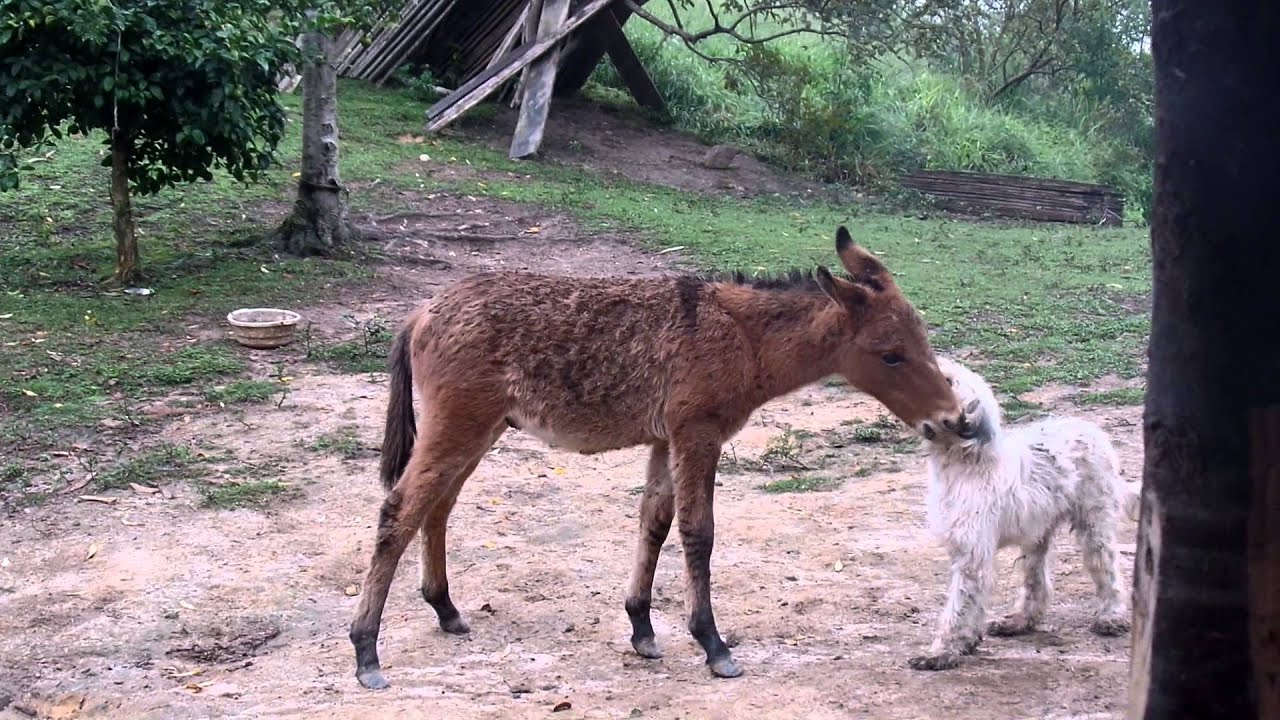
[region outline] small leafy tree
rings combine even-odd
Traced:
[[[253,0],[0,0],[0,181],[0,189],[16,187],[19,151],[56,141],[67,135],[104,131],[109,151],[102,163],[111,168],[111,196],[117,252],[116,282],[133,283],[141,272],[130,194],[149,194],[180,183],[212,179],[212,169],[220,168],[242,182],[256,180],[271,164],[274,150],[284,132],[285,114],[276,99],[276,70],[298,54],[288,24],[279,22],[278,3]]]

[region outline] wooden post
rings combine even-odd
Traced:
[[[1280,680],[1278,563],[1280,559],[1280,488],[1280,311],[1276,280],[1280,275],[1280,225],[1272,190],[1280,149],[1274,118],[1280,117],[1280,93],[1274,92],[1275,68],[1280,66],[1280,12],[1270,3],[1152,0],[1152,42],[1155,71],[1156,154],[1154,208],[1151,235],[1154,289],[1144,432],[1145,459],[1142,514],[1135,564],[1135,614],[1128,714],[1130,720],[1226,720],[1274,718],[1280,710]]]
[[[595,23],[605,42],[609,57],[634,98],[640,106],[662,111],[665,107],[664,98],[639,59],[622,29],[613,12],[603,12]]]
[[[566,50],[557,79],[555,97],[570,97],[577,93],[586,83],[594,69],[605,55],[607,50],[603,35],[597,28],[602,18],[598,18],[576,34],[572,47]],[[631,9],[616,1],[608,10],[613,16],[619,26],[624,27],[632,15]],[[644,5],[647,0],[639,0],[637,4]]]
[[[522,36],[524,44],[529,45],[535,43],[538,37],[538,30],[543,10],[544,0],[530,0],[527,11],[523,18]],[[511,107],[518,107],[521,101],[523,90],[526,84],[530,67],[526,66],[522,71],[515,85],[511,100]]]
[[[535,154],[541,142],[549,109],[559,57],[559,49],[557,47],[526,67],[524,81],[520,90],[521,107],[509,154],[510,159],[520,159]],[[538,37],[540,41],[550,38],[563,26],[568,15],[569,0],[544,0],[538,26]]]

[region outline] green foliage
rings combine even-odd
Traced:
[[[203,505],[210,508],[224,510],[243,508],[261,508],[278,499],[282,499],[294,495],[297,491],[279,480],[269,479],[267,480],[253,480],[220,484],[204,484],[199,489]]]
[[[1143,387],[1125,387],[1101,391],[1080,393],[1075,399],[1078,404],[1086,406],[1095,405],[1134,406],[1144,405],[1146,393]]]
[[[815,492],[835,490],[843,484],[842,480],[826,476],[795,475],[783,480],[771,481],[757,487],[765,493],[773,494]]]
[[[227,384],[206,388],[204,395],[207,401],[217,404],[244,404],[262,402],[282,393],[281,383],[255,380],[237,380]]]
[[[0,110],[0,153],[9,156],[2,167],[10,170],[0,182],[14,186],[14,153],[71,135],[118,128],[116,141],[126,149],[132,186],[143,195],[177,183],[211,179],[211,169],[219,166],[238,180],[256,180],[271,164],[274,150],[284,131],[284,112],[274,97],[277,69],[297,56],[289,24],[279,22],[274,11],[279,4],[265,0],[124,0],[117,5],[101,0],[0,0],[0,75],[6,78]]]
[[[1150,54],[1133,50],[1146,29],[1141,11],[1116,11],[1131,0],[1089,0],[1059,30],[1018,38],[1035,58],[1034,42],[1047,39],[1055,53],[1054,77],[1034,73],[992,102],[991,93],[1017,72],[991,64],[994,47],[986,47],[982,63],[961,58],[951,34],[972,26],[994,33],[1000,25],[971,0],[933,0],[894,10],[892,0],[823,4],[826,19],[840,23],[844,38],[792,35],[764,44],[742,44],[721,35],[698,42],[699,52],[726,60],[711,64],[654,26],[638,21],[626,25],[630,39],[668,103],[671,122],[710,141],[743,144],[762,157],[825,178],[872,184],[915,169],[962,170],[1045,176],[1109,184],[1126,193],[1128,220],[1143,221],[1150,208],[1152,149]],[[929,35],[914,35],[877,24],[902,11],[923,12],[944,6],[961,14],[929,19]],[[1013,3],[1018,23],[1034,27],[1046,3]],[[713,26],[712,16],[691,6],[681,10],[682,21],[691,29]],[[625,88],[615,70],[606,63],[597,69],[592,82],[611,89]],[[755,29],[755,36],[769,35],[796,23],[774,17]],[[731,3],[721,3],[721,22],[728,22]],[[654,5],[653,13],[670,20],[669,9]]]
[[[184,446],[168,444],[161,444],[151,448],[103,473],[96,478],[96,486],[100,489],[126,489],[132,483],[143,485],[153,485],[166,480],[186,479],[190,477],[195,460],[195,456],[190,449]]]

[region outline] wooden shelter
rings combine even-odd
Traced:
[[[640,62],[621,28],[633,14],[622,0],[410,0],[401,10],[381,19],[368,34],[345,32],[337,42],[336,59],[339,74],[383,84],[402,66],[410,63],[430,68],[442,75],[447,69],[457,76],[459,85],[427,110],[427,131],[436,132],[491,95],[508,91],[515,84],[513,103],[521,107],[510,153],[513,160],[537,153],[553,95],[565,97],[578,92],[598,64],[607,54],[640,106],[662,109],[665,101]]]

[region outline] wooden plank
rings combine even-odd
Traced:
[[[608,55],[628,89],[639,105],[657,110],[665,109],[664,99],[629,42],[613,12],[602,13],[594,23],[605,41]]]
[[[397,70],[403,60],[429,39],[431,35],[457,4],[457,0],[447,0],[439,3],[421,18],[419,22],[409,27],[402,27],[402,37],[388,47],[381,57],[367,71],[369,78],[376,84],[380,86]]]
[[[555,97],[571,97],[581,90],[596,67],[606,54],[607,48],[601,32],[596,29],[602,18],[598,18],[575,34],[572,43],[566,45],[555,89]],[[620,27],[624,27],[632,15],[630,8],[616,1],[609,10]],[[637,5],[644,5],[647,0],[638,0]]]
[[[530,11],[525,17],[522,29],[522,40],[526,45],[536,42],[545,0],[530,0]],[[511,101],[511,107],[519,107],[529,71],[529,66],[525,67],[516,83]]]
[[[1060,222],[1095,223],[1106,225],[1121,225],[1125,198],[1112,188],[1100,185],[1053,179],[954,171],[924,171],[904,176],[901,180],[903,186],[928,195],[941,207],[960,212],[980,212],[1004,216]]]
[[[520,95],[521,106],[509,153],[511,159],[521,159],[536,153],[541,143],[549,110],[559,58],[559,49],[558,45],[547,54],[526,67]],[[544,0],[538,27],[538,38],[543,39],[550,37],[564,24],[568,14],[569,0]]]
[[[565,36],[590,19],[613,0],[591,0],[561,26],[554,35],[529,46],[519,48],[508,54],[507,58],[489,70],[479,74],[427,110],[428,125],[425,129],[429,132],[437,131],[480,102],[504,82],[521,70],[529,63],[541,57],[552,48]]]

